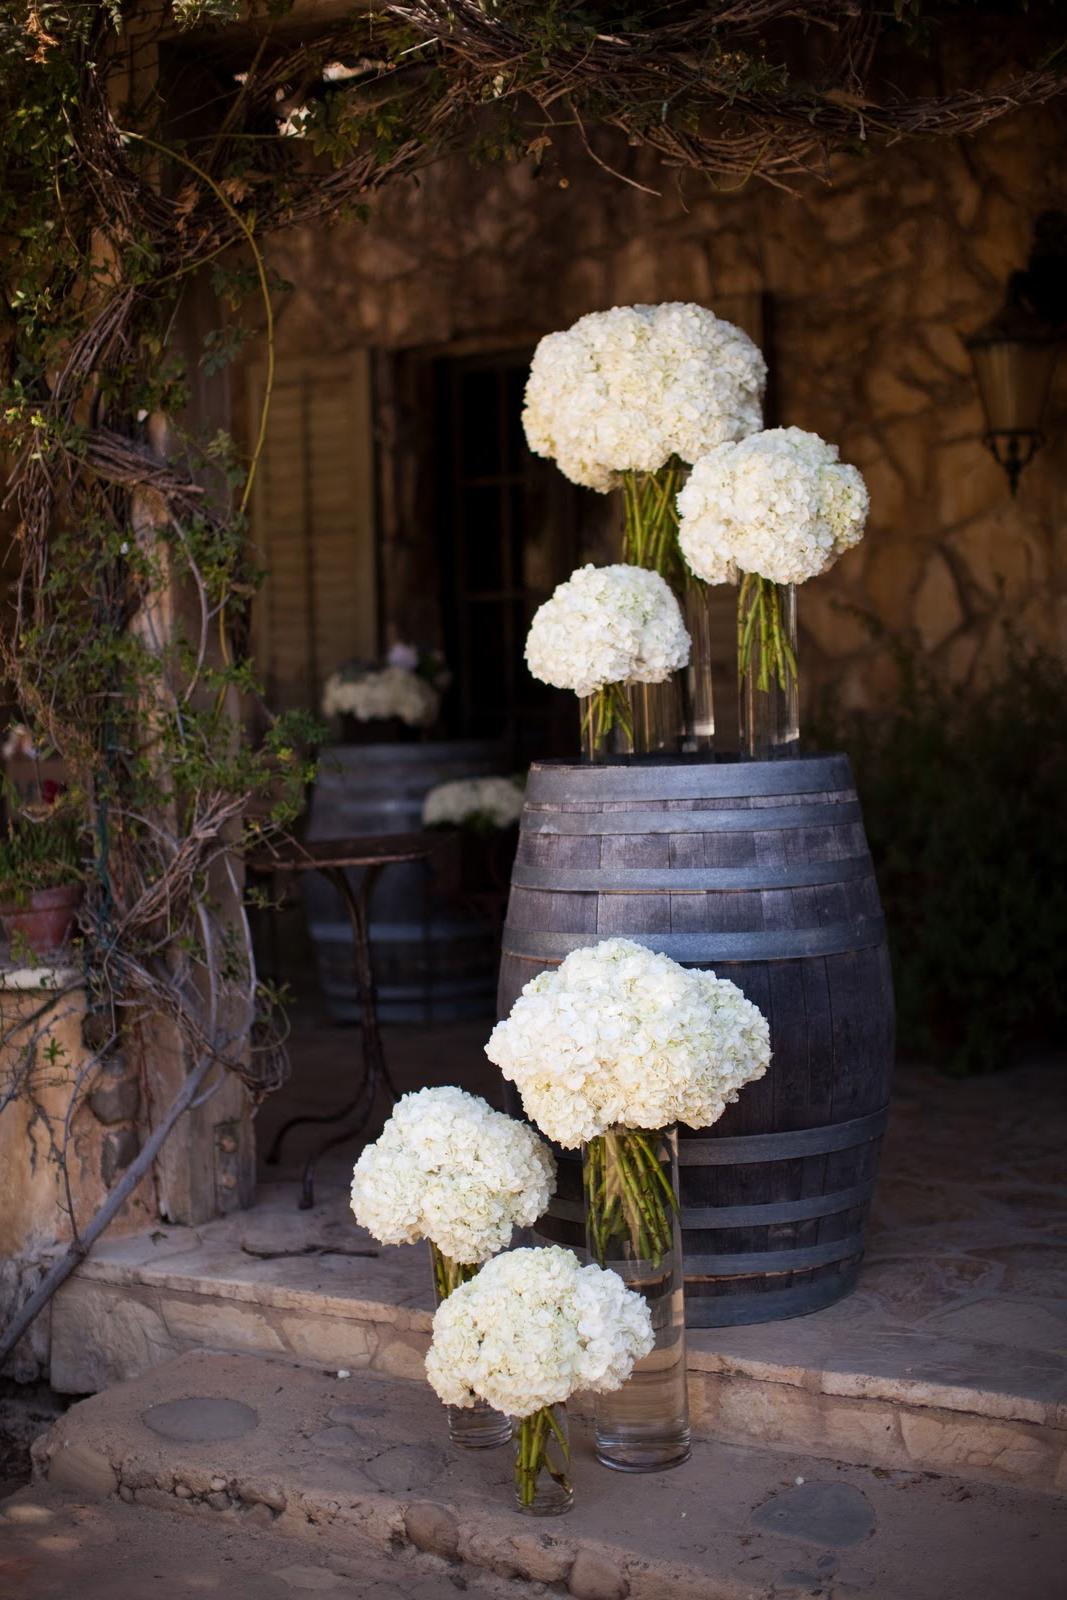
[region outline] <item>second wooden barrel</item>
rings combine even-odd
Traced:
[[[822,1309],[855,1283],[886,1117],[894,1041],[892,984],[879,898],[850,767],[843,754],[767,762],[718,762],[681,758],[602,765],[534,764],[529,780],[502,948],[497,1011],[504,1017],[527,980],[581,946],[620,935],[733,980],[770,1020],[773,1061],[765,1078],[747,1087],[713,1129],[680,1131],[680,1174],[688,1324],[700,1328],[774,1320]],[[559,1194],[541,1228],[545,1236],[574,1246],[583,1243],[580,1168],[577,1158],[563,1153]]]
[[[489,916],[454,901],[448,908],[433,904],[427,871],[420,865],[388,867],[372,893],[370,934],[381,1021],[430,1021],[492,1016],[498,930]],[[481,741],[429,741],[425,742],[338,745],[322,753],[307,826],[308,840],[418,831],[422,825],[422,807],[426,794],[438,783],[500,772],[505,767],[500,747]],[[301,889],[324,997],[335,1021],[359,1021],[361,1011],[352,968],[351,928],[339,895],[319,874],[301,874]],[[348,874],[355,883],[361,874],[354,870]]]

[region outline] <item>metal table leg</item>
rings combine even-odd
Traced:
[[[354,890],[344,868],[326,867],[321,869],[340,894],[348,912],[353,934],[354,973],[361,1012],[361,1032],[362,1082],[355,1097],[335,1112],[322,1115],[306,1115],[292,1118],[278,1131],[267,1157],[268,1162],[277,1161],[282,1141],[293,1127],[311,1124],[335,1124],[356,1116],[354,1125],[326,1140],[308,1159],[304,1166],[299,1207],[307,1210],[314,1205],[314,1178],[318,1162],[327,1151],[351,1139],[362,1131],[373,1111],[379,1086],[384,1086],[394,1102],[398,1095],[385,1061],[379,1026],[369,933],[369,904],[371,895],[385,864],[365,867],[358,890]]]

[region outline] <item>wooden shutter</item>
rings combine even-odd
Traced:
[[[301,706],[317,710],[323,681],[346,658],[376,654],[377,632],[369,359],[365,351],[342,358],[280,362],[275,377],[266,441],[253,496],[253,536],[269,574],[255,602],[254,657],[270,704],[278,709]],[[249,438],[256,438],[265,375],[260,370],[249,385]]]

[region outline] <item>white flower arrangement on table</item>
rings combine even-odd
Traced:
[[[520,1420],[516,1474],[520,1504],[532,1504],[538,1474],[547,1463],[551,1437],[566,1445],[551,1410],[577,1391],[610,1392],[622,1387],[637,1361],[652,1351],[654,1340],[651,1313],[643,1298],[626,1287],[620,1277],[595,1265],[582,1266],[572,1251],[556,1247],[514,1250],[487,1263],[474,1279],[459,1286],[437,1309],[425,1371],[431,1385],[445,1404],[466,1408],[479,1400]]]
[[[715,1123],[745,1084],[764,1076],[770,1061],[769,1025],[736,985],[710,971],[683,968],[670,958],[626,939],[611,939],[573,951],[556,969],[541,973],[525,986],[506,1020],[496,1024],[485,1054],[518,1089],[526,1112],[547,1137],[568,1148],[588,1145],[594,1168],[606,1151],[595,1143],[612,1136],[612,1164],[626,1169],[647,1204],[643,1215],[631,1219],[640,1256],[657,1261],[672,1246],[674,1197],[666,1197],[660,1169],[643,1134],[680,1122],[695,1129]],[[618,1227],[619,1196],[586,1195],[593,1237],[603,1241]]]
[[[761,403],[767,368],[758,347],[738,328],[697,304],[674,303],[620,307],[583,316],[570,329],[548,335],[536,347],[527,386],[523,424],[532,451],[553,459],[570,480],[603,493],[619,486],[625,472],[654,473],[676,457],[690,463],[723,441],[741,438],[762,426]]]
[[[527,638],[525,656],[531,673],[542,681],[593,699],[587,714],[593,722],[595,744],[600,742],[617,720],[629,725],[630,714],[623,687],[627,683],[662,683],[688,662],[691,644],[677,600],[661,574],[638,567],[621,564],[600,568],[588,565],[574,572],[535,613]]]
[[[505,829],[516,824],[520,820],[524,799],[524,786],[521,780],[502,776],[490,776],[455,780],[440,784],[429,791],[423,802],[422,819],[424,827],[466,827],[478,830]]]
[[[346,664],[330,675],[324,686],[321,709],[324,716],[349,715],[361,723],[397,719],[409,727],[422,729],[431,726],[438,716],[441,694],[450,681],[450,675],[439,652],[397,642],[389,651],[383,666],[354,661]]]
[[[768,689],[772,671],[784,689],[797,667],[783,630],[773,585],[800,584],[822,573],[862,538],[869,505],[868,491],[858,468],[840,462],[837,447],[802,429],[791,427],[767,430],[736,442],[722,444],[695,462],[689,481],[678,496],[679,544],[692,573],[708,583],[742,582],[739,604],[740,665],[743,672],[754,632],[762,641],[759,688]]]
[[[555,1163],[550,1151],[532,1128],[491,1108],[485,1101],[455,1086],[423,1089],[401,1097],[377,1141],[364,1149],[355,1165],[351,1188],[352,1208],[358,1222],[383,1244],[411,1243],[425,1237],[431,1244],[438,1290],[443,1299],[458,1280],[471,1275],[477,1266],[508,1245],[515,1227],[529,1226],[545,1211],[555,1187]]]

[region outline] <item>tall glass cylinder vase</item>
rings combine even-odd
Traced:
[[[738,605],[738,645],[740,752],[743,759],[766,760],[795,754],[799,747],[799,695],[798,690],[796,589],[794,584],[780,585],[754,574],[742,574]]]
[[[570,1448],[566,1404],[546,1405],[528,1417],[514,1420],[515,1457],[515,1500],[518,1511],[531,1516],[549,1516],[563,1514],[572,1508],[574,1496],[570,1476]]]
[[[626,684],[615,683],[607,685],[590,696],[579,696],[580,742],[582,761],[588,763],[602,762],[633,753],[633,715]]]
[[[512,1438],[511,1420],[494,1410],[483,1401],[477,1400],[472,1407],[447,1407],[450,1441],[457,1446],[471,1449],[490,1448],[505,1444]],[[478,1266],[458,1263],[445,1256],[431,1241],[430,1250],[435,1300],[438,1306],[460,1284],[467,1281],[477,1273]]]
[[[686,579],[682,600],[683,615],[691,640],[690,662],[681,675],[683,703],[681,749],[687,752],[699,752],[710,758],[714,752],[715,732],[715,718],[713,689],[710,586],[690,574]]]
[[[681,674],[674,674],[662,683],[631,683],[626,686],[631,710],[633,749],[635,754],[664,754],[677,752],[680,747],[680,732],[683,716],[683,688]]]
[[[589,1142],[582,1151],[587,1244],[591,1260],[618,1273],[630,1288],[644,1296],[651,1313],[656,1345],[637,1365],[621,1390],[595,1397],[596,1455],[603,1464],[619,1471],[646,1472],[669,1468],[687,1460],[690,1454],[682,1255],[678,1198],[678,1149],[676,1128],[652,1131],[616,1128]]]

